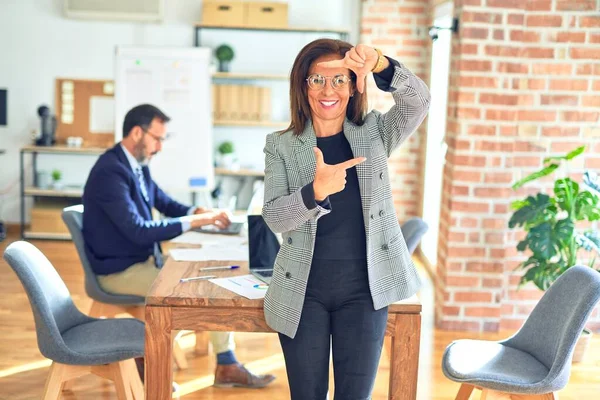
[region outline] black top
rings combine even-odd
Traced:
[[[346,170],[347,175],[345,189],[328,197],[331,209],[330,213],[320,218],[317,225],[317,231],[313,259],[343,260],[356,259],[366,259],[366,237],[358,179],[356,166]],[[341,163],[354,158],[350,145],[344,134],[341,132],[333,136],[317,138],[317,146],[322,151],[325,163],[332,165]]]

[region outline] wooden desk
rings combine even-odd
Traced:
[[[273,332],[265,323],[263,311],[263,300],[250,300],[233,293],[207,281],[195,281],[180,283],[180,278],[200,275],[199,268],[204,266],[227,265],[224,261],[200,262],[176,262],[169,258],[153,285],[146,299],[145,374],[145,391],[147,400],[170,399],[172,395],[172,349],[171,330],[255,332]],[[391,337],[389,399],[398,400],[416,400],[421,318],[421,305],[416,296],[410,299],[390,305],[386,335]],[[248,273],[247,263],[231,262],[230,264],[242,265],[240,269],[231,271],[211,271],[211,275],[222,277],[241,275]]]

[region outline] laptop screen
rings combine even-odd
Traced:
[[[248,215],[248,235],[249,257],[249,269],[273,269],[275,260],[280,247],[279,241],[276,236],[267,225],[261,215]]]

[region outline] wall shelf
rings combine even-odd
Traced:
[[[34,187],[25,187],[24,194],[29,196],[52,197],[65,197],[80,198],[83,194],[83,190],[79,189],[66,189],[62,190],[50,189],[45,189]]]
[[[46,146],[39,146],[29,145],[21,148],[21,152],[26,153],[53,154],[83,154],[98,155],[102,154],[108,150],[107,148],[85,147],[75,148],[77,147],[70,147],[62,145]]]
[[[232,170],[224,168],[215,168],[215,175],[233,176],[256,177],[264,177],[264,171],[246,169]]]
[[[40,239],[63,240],[71,240],[71,235],[67,233],[45,232],[40,232],[24,231],[22,235],[24,239]]]
[[[272,74],[250,73],[243,73],[217,72],[212,74],[213,79],[220,79],[253,80],[289,80],[289,76],[284,74]]]

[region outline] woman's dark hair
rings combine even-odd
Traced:
[[[290,76],[290,98],[291,120],[290,126],[280,133],[292,130],[295,135],[300,135],[304,130],[307,122],[311,116],[311,111],[308,99],[306,78],[308,77],[309,71],[311,66],[315,60],[322,56],[334,54],[343,57],[353,46],[345,41],[330,39],[318,39],[306,45],[297,56],[293,65]],[[359,126],[363,124],[368,106],[367,101],[366,86],[363,94],[356,91],[349,101],[346,112],[347,118],[355,124]],[[350,76],[352,81],[352,85],[356,86],[356,76],[354,72],[350,70]]]
[[[124,119],[123,126],[123,138],[127,137],[132,129],[136,126],[140,126],[144,130],[148,129],[152,122],[155,118],[164,123],[170,122],[170,118],[155,106],[148,104],[143,104],[135,107],[128,111]]]

